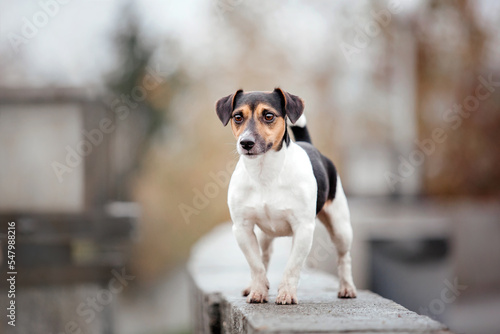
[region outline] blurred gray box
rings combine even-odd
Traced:
[[[26,104],[6,104],[0,105],[0,211],[37,212],[52,212],[81,213],[84,208],[84,169],[83,158],[80,164],[75,164],[61,182],[58,178],[52,166],[57,162],[65,163],[67,153],[65,147],[75,147],[80,140],[83,123],[82,111],[79,105],[70,103],[58,104],[47,103],[42,105]]]

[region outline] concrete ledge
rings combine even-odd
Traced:
[[[275,240],[274,251],[268,275],[271,284],[269,304],[247,304],[241,294],[242,289],[249,283],[249,271],[247,264],[232,235],[230,224],[225,224],[213,230],[195,245],[188,266],[191,282],[194,329],[196,333],[361,333],[450,333],[446,326],[425,316],[421,316],[391,301],[368,291],[359,291],[358,298],[350,300],[336,298],[338,283],[334,276],[308,269],[304,269],[298,292],[299,305],[275,305],[274,300],[277,294],[277,288],[290,248],[290,238],[282,238]]]

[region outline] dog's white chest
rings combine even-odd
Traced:
[[[228,193],[228,202],[233,222],[245,222],[256,224],[267,234],[274,236],[287,236],[292,235],[294,226],[305,220],[314,220],[315,214],[317,187],[311,164],[305,152],[299,147],[292,144],[282,165],[275,174],[262,175],[251,169],[240,160],[232,177]],[[260,167],[263,174],[273,169],[273,164],[272,160],[266,162]]]
[[[255,222],[263,231],[270,235],[277,236],[287,236],[292,235],[292,229],[291,224],[294,220],[293,204],[298,204],[294,198],[290,198],[290,194],[283,192],[270,191],[267,187],[260,189],[255,189],[252,196],[251,194],[243,205],[240,214],[245,219]]]

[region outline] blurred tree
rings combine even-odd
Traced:
[[[485,87],[481,89],[481,93],[488,93],[488,97],[484,100],[477,97],[479,85],[484,84],[479,78],[487,79],[490,74],[497,78],[500,68],[492,68],[484,61],[487,50],[485,46],[491,36],[487,29],[497,29],[484,24],[478,12],[477,2],[463,1],[433,1],[426,4],[425,9],[420,16],[416,34],[418,41],[418,103],[419,137],[420,141],[432,138],[432,132],[437,128],[443,128],[447,137],[443,143],[434,143],[435,148],[425,161],[424,184],[424,192],[431,195],[471,196],[476,195],[500,195],[500,150],[498,146],[500,122],[500,95],[498,90],[491,92]],[[441,105],[438,101],[449,101],[449,105]],[[435,23],[430,26],[429,21]]]
[[[129,156],[124,158],[125,166],[116,166],[119,173],[115,186],[116,200],[135,200],[141,205],[140,238],[134,246],[131,267],[139,282],[150,282],[172,269],[180,259],[184,260],[187,256],[190,246],[199,235],[190,231],[182,218],[177,216],[179,195],[190,190],[185,184],[186,168],[193,168],[193,163],[187,166],[182,163],[182,156],[186,155],[185,151],[178,152],[170,149],[177,144],[166,140],[165,130],[174,128],[179,125],[173,112],[177,108],[174,100],[184,95],[189,79],[186,73],[185,64],[180,63],[165,71],[169,59],[178,60],[178,42],[168,37],[157,44],[147,44],[147,40],[142,33],[133,2],[124,5],[115,39],[115,48],[118,60],[115,69],[108,75],[107,83],[111,96],[110,108],[115,109],[114,105],[119,104],[121,108],[127,108],[129,112],[128,116],[119,122],[118,130],[122,136],[137,136],[139,144],[133,147],[128,147]],[[121,118],[118,111],[116,117]],[[161,55],[158,59],[154,55]]]
[[[126,122],[120,122],[125,136],[134,135],[138,137],[139,144],[135,147],[130,147],[130,154],[128,158],[128,167],[121,169],[115,187],[117,200],[129,200],[129,192],[127,180],[133,172],[138,170],[154,139],[161,129],[166,127],[171,101],[178,89],[182,84],[182,74],[178,71],[174,71],[167,76],[157,72],[158,64],[152,65],[151,61],[156,48],[145,43],[142,37],[135,11],[134,3],[131,1],[124,6],[120,17],[125,24],[117,25],[118,31],[115,37],[115,48],[118,60],[118,66],[108,75],[107,85],[112,97],[110,105],[113,110],[118,102],[126,105],[130,114],[126,116]],[[168,41],[167,46],[175,47],[172,42]]]

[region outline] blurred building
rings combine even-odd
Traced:
[[[122,172],[133,163],[129,151],[138,143],[137,128],[129,129],[114,111],[108,108],[103,97],[91,97],[78,89],[3,89],[0,94],[0,161],[0,218],[4,227],[9,222],[16,223],[15,259],[18,317],[24,319],[33,317],[36,321],[18,321],[17,328],[22,332],[56,332],[74,317],[80,328],[92,331],[106,331],[112,324],[109,311],[101,313],[97,321],[87,322],[76,316],[78,307],[85,314],[82,293],[98,295],[117,271],[128,266],[133,239],[136,232],[139,215],[138,204],[123,201]],[[3,252],[2,269],[7,273],[8,254]],[[1,243],[4,250],[7,244],[7,235],[2,233]],[[49,299],[54,303],[50,309],[44,308]],[[5,295],[1,295],[2,304],[8,301]],[[6,280],[0,284],[6,289]]]

